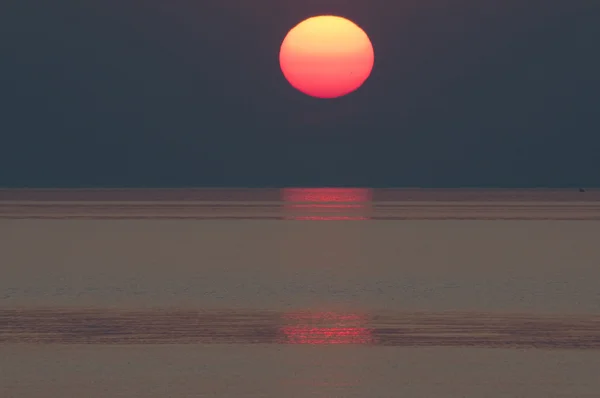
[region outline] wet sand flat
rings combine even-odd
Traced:
[[[600,277],[600,196],[598,191],[502,190],[237,190],[0,190],[0,398],[77,397],[450,397],[530,398],[597,397],[600,391],[600,293],[597,282]]]
[[[300,209],[288,209],[280,202],[251,203],[187,202],[132,202],[91,202],[82,204],[77,202],[30,203],[0,201],[0,219],[130,219],[188,219],[223,220],[230,219],[283,220],[301,216],[306,213]],[[458,204],[451,202],[417,202],[412,204],[392,202],[388,203],[374,203],[364,208],[358,204],[353,208],[326,207],[322,204],[310,211],[312,217],[362,217],[377,220],[591,220],[600,220],[600,203],[580,202],[570,203],[534,202],[497,203],[491,202],[485,203],[475,202]]]
[[[544,316],[532,314],[462,313],[428,313],[362,314],[256,311],[115,310],[99,309],[37,309],[9,310],[0,310],[0,344],[24,343],[47,344],[316,344],[356,344],[386,346],[478,347],[491,348],[595,349],[600,349],[600,316]]]
[[[149,189],[95,190],[0,190],[0,219],[275,219],[290,219],[309,215],[313,218],[338,217],[383,220],[548,220],[600,220],[600,189],[581,192],[573,190],[460,190],[409,189],[327,189],[319,191],[296,189],[223,189],[219,190],[193,189],[153,190]]]
[[[0,346],[2,369],[0,373],[0,396],[8,398],[87,397],[93,398],[116,397],[131,398],[198,397],[287,397],[394,398],[399,396],[414,398],[514,397],[533,398],[596,398],[600,389],[597,371],[600,366],[600,357],[596,350],[536,350],[441,347],[375,347],[360,345],[226,345],[97,345],[81,344],[59,345],[23,345]]]

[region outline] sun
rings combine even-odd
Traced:
[[[353,92],[363,85],[370,75],[374,64],[374,52],[372,44],[365,31],[352,21],[338,16],[324,15],[309,18],[301,22],[290,30],[282,42],[279,55],[280,67],[286,79],[294,88],[310,96],[320,98],[337,98]]]

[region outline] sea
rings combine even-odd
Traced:
[[[600,190],[549,190],[311,188],[238,189],[0,189],[0,398],[209,397],[264,397],[517,398],[600,397]]]

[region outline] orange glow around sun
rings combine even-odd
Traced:
[[[364,83],[371,73],[374,62],[374,51],[370,40],[366,33],[357,25],[351,21],[341,17],[327,15],[313,17],[303,21],[289,31],[282,43],[279,56],[281,69],[288,82],[298,90],[310,96],[321,98],[334,98],[346,95],[358,89]]]

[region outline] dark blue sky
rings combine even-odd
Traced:
[[[153,0],[51,1],[11,0],[0,6],[1,89],[0,148],[0,186],[232,186],[349,185],[447,187],[466,186],[600,186],[600,11],[592,0],[500,1],[464,0],[283,0],[173,1]],[[348,17],[363,27],[373,41],[376,59],[372,76],[360,90],[339,100],[320,100],[307,97],[290,87],[279,70],[278,47],[289,29],[306,17],[326,13]]]

